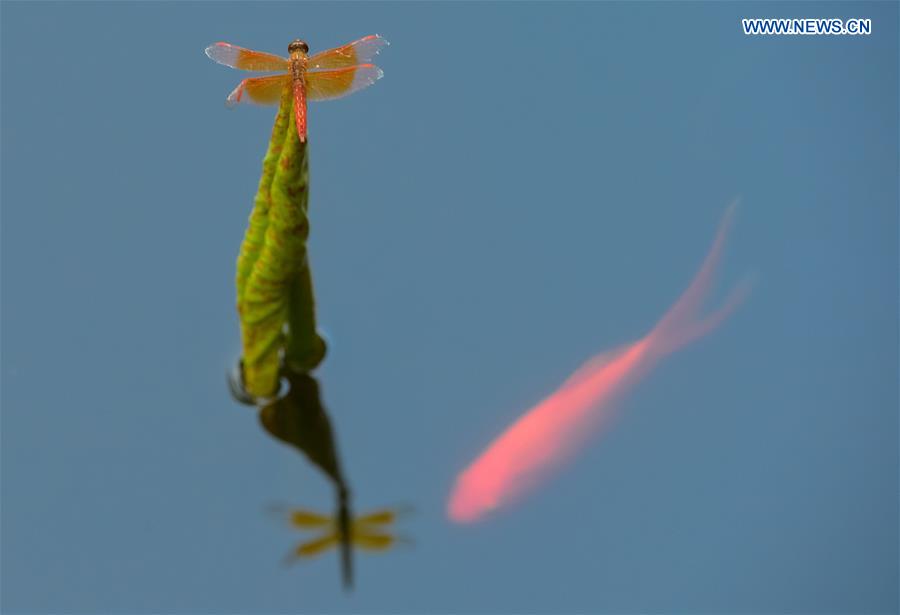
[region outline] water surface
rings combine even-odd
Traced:
[[[2,605],[4,612],[696,612],[897,611],[898,12],[896,4],[584,3],[474,4],[4,3],[2,9]],[[416,543],[356,559],[356,590],[343,592],[336,552],[286,569],[281,560],[303,537],[267,512],[278,503],[326,511],[333,506],[333,487],[309,461],[263,429],[256,411],[231,400],[224,378],[239,354],[233,270],[275,111],[264,107],[226,111],[222,103],[241,75],[209,62],[202,49],[218,39],[280,54],[299,35],[317,51],[371,33],[381,33],[393,43],[378,59],[386,78],[352,98],[311,106],[311,260],[320,322],[331,349],[317,375],[357,510],[411,504],[401,528]],[[589,356],[643,336],[691,279],[729,201],[743,198],[719,274],[718,299],[748,271],[758,274],[753,293],[719,330],[662,364],[625,399],[614,425],[538,492],[479,525],[450,524],[444,510],[454,478],[505,426],[555,388]],[[870,37],[746,37],[741,17],[868,17],[874,21]]]

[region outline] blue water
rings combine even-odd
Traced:
[[[898,604],[898,9],[897,3],[366,3],[4,3],[2,12],[2,610],[9,613],[414,612],[897,612]],[[242,75],[208,61],[202,49],[218,40],[281,54],[296,36],[319,50],[378,32],[393,44],[377,58],[386,77],[361,94],[310,107],[312,265],[320,322],[331,351],[317,374],[357,511],[410,505],[397,530],[414,540],[382,554],[357,554],[355,591],[343,591],[336,552],[286,568],[281,560],[306,537],[269,512],[278,504],[330,511],[332,487],[306,459],[262,430],[256,411],[231,400],[224,379],[240,353],[233,282],[234,266],[275,112],[269,108],[224,109],[223,101]],[[617,420],[544,487],[481,524],[465,528],[448,522],[444,505],[455,476],[511,421],[558,386],[584,359],[644,335],[691,279],[729,202],[742,200],[712,303],[747,274],[757,277],[750,297],[716,332],[660,364],[623,402]],[[747,37],[740,30],[742,17],[864,17],[874,22],[870,37]]]

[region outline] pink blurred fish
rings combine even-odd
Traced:
[[[612,404],[652,368],[658,360],[714,329],[747,296],[748,284],[741,284],[732,291],[722,307],[703,318],[699,313],[708,289],[736,208],[733,204],[726,212],[710,251],[688,288],[651,331],[640,340],[590,359],[552,394],[527,412],[494,441],[487,450],[459,475],[450,496],[447,512],[451,520],[462,523],[476,521],[492,510],[510,502],[536,483],[551,468],[556,466],[575,450],[592,431],[610,415]]]

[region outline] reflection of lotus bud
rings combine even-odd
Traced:
[[[289,388],[283,395],[260,408],[259,419],[266,431],[279,440],[298,449],[331,480],[340,492],[346,492],[347,488],[340,467],[331,422],[321,401],[318,380],[307,374],[296,374],[288,372],[287,377]]]

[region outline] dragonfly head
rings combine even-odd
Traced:
[[[304,40],[296,39],[289,44],[288,49],[289,53],[293,53],[299,51],[303,53],[308,53],[309,49],[308,45]]]

